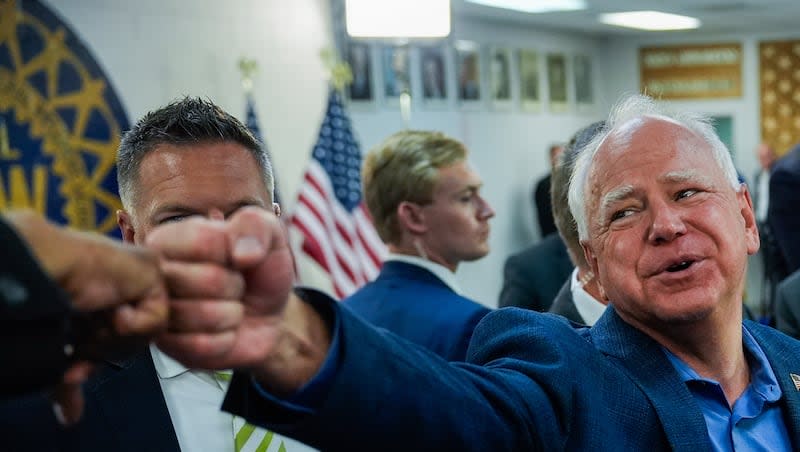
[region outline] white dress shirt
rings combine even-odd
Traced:
[[[417,256],[391,253],[390,252],[385,261],[397,261],[419,266],[431,272],[457,294],[461,295],[461,291],[456,280],[455,273],[446,267],[434,262]]]
[[[571,274],[571,283],[570,288],[576,309],[583,319],[586,325],[591,326],[595,324],[605,311],[606,306],[584,290],[578,279],[578,270],[576,267]]]
[[[233,415],[220,410],[228,384],[215,378],[211,371],[190,370],[162,352],[156,346],[151,344],[150,349],[161,387],[181,450],[186,452],[207,451],[234,452]],[[287,452],[308,451],[317,450],[297,441],[275,434],[266,452],[277,452],[283,443]],[[243,452],[254,450],[258,446],[257,441],[250,441],[243,447]]]
[[[210,371],[190,370],[162,352],[156,346],[151,344],[150,349],[159,381],[179,443],[181,451],[211,451],[234,452],[233,416],[220,409],[226,391]]]
[[[753,200],[755,207],[757,220],[762,223],[766,221],[768,211],[769,199],[769,186],[770,172],[765,170],[760,172],[757,176],[756,184],[757,198]]]

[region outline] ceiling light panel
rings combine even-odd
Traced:
[[[652,31],[663,31],[695,29],[700,27],[701,20],[691,17],[654,11],[632,11],[628,12],[601,14],[599,17],[600,22],[611,25],[636,29]]]
[[[529,13],[541,13],[563,11],[572,11],[586,9],[586,2],[583,0],[465,0],[468,2],[492,7],[519,11]]]

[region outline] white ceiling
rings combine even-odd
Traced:
[[[651,33],[606,25],[598,22],[597,16],[602,13],[641,10],[653,10],[690,16],[698,18],[702,21],[702,27],[697,30],[666,33],[719,33],[764,31],[775,32],[796,32],[800,26],[800,0],[586,0],[588,6],[587,10],[578,11],[536,14],[524,13],[488,7],[467,2],[463,0],[451,0],[453,13],[457,16],[466,17],[476,17],[502,22],[511,22],[543,28],[599,35],[638,34]]]

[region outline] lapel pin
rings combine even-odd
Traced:
[[[790,376],[796,389],[796,390],[800,391],[800,375],[795,374],[793,373],[789,373]]]

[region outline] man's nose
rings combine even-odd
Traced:
[[[657,202],[652,202],[650,206],[650,210],[652,217],[652,222],[648,236],[648,240],[654,243],[669,242],[686,233],[686,226],[684,222],[679,209],[667,201],[659,201]]]
[[[478,215],[480,219],[487,219],[491,218],[495,216],[495,212],[489,203],[482,197],[478,195]]]
[[[218,209],[211,209],[209,212],[208,217],[209,219],[214,220],[223,221],[225,218],[225,213]]]

